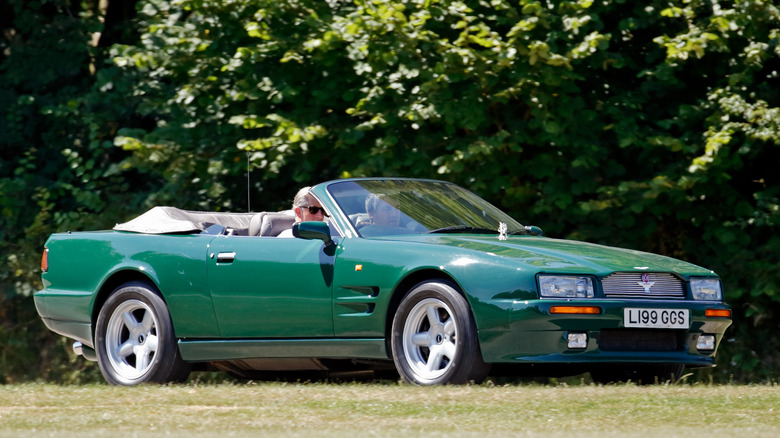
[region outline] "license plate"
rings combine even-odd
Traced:
[[[685,329],[689,329],[689,311],[686,309],[662,309],[640,308],[624,308],[624,327],[645,328],[656,328]]]

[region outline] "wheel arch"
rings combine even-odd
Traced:
[[[452,276],[443,271],[435,269],[423,269],[409,274],[400,281],[395,288],[388,304],[384,330],[386,351],[390,357],[392,354],[392,344],[391,339],[393,320],[394,316],[404,297],[414,286],[422,282],[427,281],[441,280],[451,284],[459,294],[463,295],[469,305],[469,311],[473,314],[473,310],[470,302],[462,287]]]
[[[92,307],[91,321],[92,329],[92,335],[94,340],[97,319],[101,309],[112,293],[121,285],[132,282],[138,282],[143,283],[158,294],[165,302],[165,299],[160,292],[158,285],[153,281],[151,277],[140,271],[129,269],[124,269],[114,273],[105,280],[99,289]]]

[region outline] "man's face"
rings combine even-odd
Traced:
[[[391,204],[381,199],[376,206],[376,210],[372,213],[370,213],[370,217],[375,225],[391,226],[399,226],[400,220],[400,211]]]
[[[324,221],[324,212],[322,208],[320,203],[312,196],[308,195],[306,198],[306,206],[302,207],[296,207],[296,213],[301,220],[302,221]],[[316,213],[311,213],[310,209],[306,207],[319,207]]]

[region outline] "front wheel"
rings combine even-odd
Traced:
[[[398,372],[406,382],[417,385],[456,384],[466,383],[471,381],[479,383],[487,376],[489,365],[485,364],[482,358],[477,337],[476,326],[468,304],[464,297],[456,290],[454,285],[444,281],[428,281],[419,284],[409,291],[403,299],[393,319],[391,339],[392,356]]]
[[[191,365],[182,360],[177,347],[172,322],[166,305],[162,298],[145,283],[133,282],[121,286],[113,292],[101,309],[97,319],[95,345],[100,370],[107,382],[117,385],[134,385],[142,383],[165,383],[185,380],[190,373]]]

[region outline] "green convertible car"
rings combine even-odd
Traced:
[[[75,340],[74,351],[97,362],[107,382],[123,385],[184,380],[193,369],[220,369],[245,378],[260,373],[303,371],[396,370],[406,382],[421,385],[479,382],[490,373],[560,375],[590,372],[595,381],[635,380],[648,382],[679,378],[684,367],[713,367],[715,353],[731,320],[731,308],[723,302],[721,282],[714,272],[682,261],[647,253],[544,237],[538,227],[526,227],[469,191],[447,182],[394,178],[332,180],[310,189],[326,213],[324,222],[296,222],[293,211],[248,213],[195,212],[160,206],[109,231],[61,233],[48,238],[42,261],[44,289],[34,295],[41,319],[53,331]],[[276,237],[290,227],[295,238]]]

